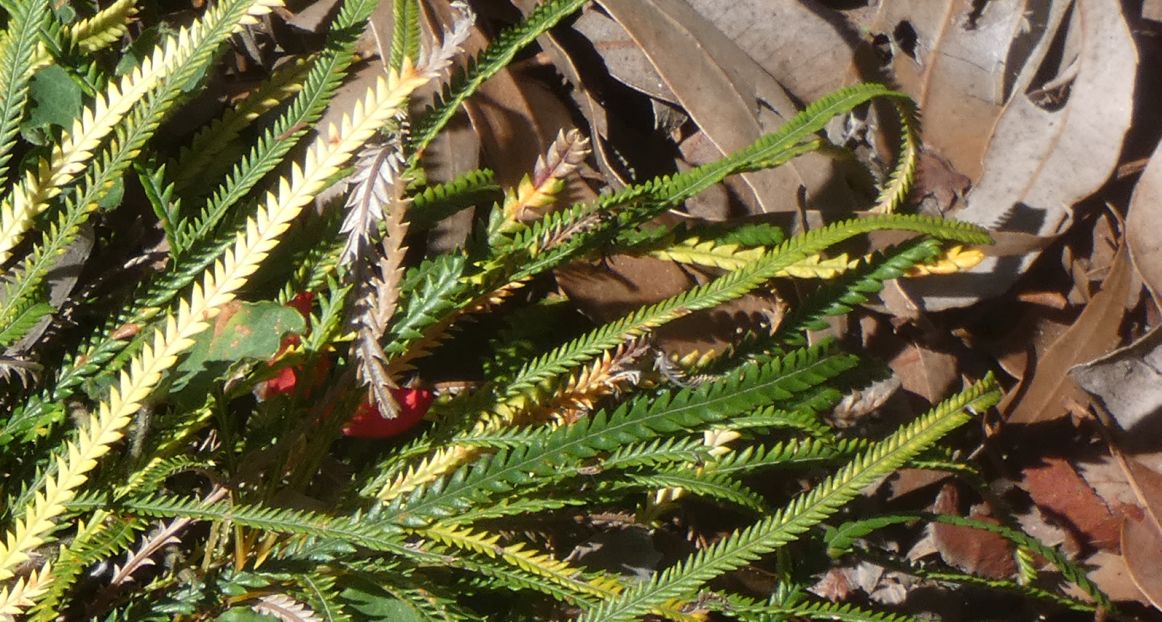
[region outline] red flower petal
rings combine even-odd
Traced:
[[[287,367],[280,370],[277,375],[261,385],[260,394],[260,399],[264,400],[276,395],[292,393],[297,384],[297,375],[293,368]]]
[[[300,312],[304,317],[309,318],[311,309],[316,296],[314,292],[300,292],[293,297],[286,305],[294,308]]]
[[[367,402],[361,404],[354,415],[343,428],[343,435],[354,438],[373,439],[391,438],[407,432],[420,423],[434,399],[433,393],[425,389],[400,388],[390,390],[400,407],[397,417],[390,419],[383,417],[375,406]]]

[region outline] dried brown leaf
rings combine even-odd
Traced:
[[[1093,299],[1073,324],[1044,354],[1022,384],[1008,394],[999,407],[1006,414],[1010,423],[1027,424],[1055,419],[1066,415],[1066,400],[1086,403],[1085,393],[1073,383],[1067,372],[1072,367],[1107,353],[1118,344],[1120,324],[1133,283],[1133,276],[1124,244],[1119,250],[1101,291]]]
[[[1045,457],[1039,463],[1024,470],[1021,484],[1041,510],[1051,517],[1054,522],[1065,528],[1070,537],[1078,540],[1072,549],[1091,546],[1103,549],[1116,551],[1119,538],[1119,518],[1083,479],[1065,458]]]
[[[1162,609],[1162,566],[1158,563],[1162,556],[1162,475],[1131,457],[1115,451],[1115,455],[1138,499],[1146,510],[1146,515],[1140,519],[1128,515],[1122,526],[1122,551],[1129,573],[1135,584],[1157,609]]]
[[[629,87],[653,98],[675,105],[679,105],[679,100],[665,80],[661,78],[645,52],[623,28],[616,21],[600,11],[585,11],[573,25],[574,29],[586,37],[600,56],[612,77]]]
[[[680,104],[718,149],[719,157],[747,146],[764,133],[773,130],[797,111],[781,85],[751,57],[693,8],[680,0],[601,0],[601,4],[641,48]],[[789,166],[742,176],[752,190],[760,212],[795,210],[793,199],[800,187],[805,188],[809,203],[841,210],[853,209],[855,202],[850,191],[844,192],[844,184],[835,184],[835,163],[816,154],[814,158],[803,158]]]
[[[1162,236],[1158,235],[1157,223],[1162,222],[1162,142],[1153,153],[1135,188],[1127,216],[1126,241],[1135,266],[1157,303],[1162,304]]]
[[[1162,566],[1159,562],[1162,557],[1162,533],[1156,523],[1147,519],[1137,520],[1126,516],[1121,533],[1121,544],[1127,570],[1134,584],[1156,609],[1162,610]]]
[[[951,168],[973,180],[979,179],[990,131],[1008,99],[1012,78],[1025,59],[1015,51],[1028,47],[1030,38],[1044,37],[1045,33],[1028,21],[1023,0],[999,0],[990,2],[977,14],[979,3],[971,0],[904,0],[881,3],[871,31],[888,35],[892,43],[892,71],[901,88],[915,98],[924,114],[925,123],[924,140],[930,148],[949,161]]]
[[[1148,518],[1152,520],[1157,528],[1162,528],[1162,474],[1146,466],[1132,457],[1117,453],[1117,457],[1137,498],[1148,514]]]
[[[958,377],[958,360],[955,355],[934,350],[920,343],[910,342],[888,363],[900,381],[904,389],[921,397],[933,404],[944,398]]]
[[[606,147],[606,139],[610,137],[609,115],[601,100],[592,90],[578,65],[579,61],[572,56],[566,48],[551,31],[537,40],[551,57],[556,68],[572,87],[570,95],[589,125],[593,148],[597,164],[607,183],[616,188],[622,188],[629,184],[629,180],[622,175],[619,164],[614,163],[616,156]],[[532,0],[518,0],[518,4],[526,14],[536,5]]]
[[[1012,576],[1016,569],[1013,546],[1009,541],[994,533],[962,526],[934,523],[931,527],[934,542],[945,562],[966,572],[994,578],[1007,578]],[[954,483],[944,485],[936,500],[933,510],[938,513],[960,515],[957,489]],[[981,505],[970,508],[969,518],[985,522],[997,523]]]
[[[847,70],[854,62],[854,50],[859,41],[859,35],[848,27],[842,18],[816,0],[700,0],[691,4],[697,11],[757,62],[798,101],[808,102],[816,100],[843,86]]]

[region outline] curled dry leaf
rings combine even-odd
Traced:
[[[599,11],[585,11],[573,25],[574,29],[586,37],[600,56],[612,77],[633,89],[646,94],[655,99],[674,105],[679,105],[679,100],[666,81],[661,78],[645,52],[616,21]]]
[[[1122,552],[1130,575],[1134,583],[1155,607],[1162,610],[1162,566],[1157,561],[1162,558],[1162,475],[1138,461],[1115,450],[1115,455],[1138,499],[1147,512],[1142,518],[1127,516],[1122,526],[1121,537]]]
[[[1097,190],[1115,170],[1126,133],[1130,126],[1138,59],[1135,45],[1118,0],[1080,0],[1073,6],[1070,40],[1078,43],[1075,55],[1067,54],[1058,67],[1040,67],[1041,72],[1056,69],[1054,78],[1035,89],[1022,89],[1011,97],[990,136],[980,178],[967,197],[967,205],[956,217],[981,225],[1043,236],[1059,235],[1071,223],[1071,207]],[[908,289],[924,297],[927,309],[936,310],[965,305],[1004,292],[1036,257],[1033,253],[1022,257],[990,258],[971,273],[977,278],[958,279],[955,287],[917,282]],[[929,123],[928,136],[934,131]]]
[[[722,154],[747,146],[763,134],[773,130],[796,112],[796,107],[782,86],[761,66],[733,41],[687,3],[677,0],[599,0],[601,4],[642,50],[678,102]],[[836,164],[825,157],[815,154],[776,169],[741,176],[753,191],[758,210],[765,212],[785,211],[795,209],[793,200],[800,188],[805,188],[809,205],[826,206],[848,212],[856,205],[851,193],[843,184],[836,184]]]
[[[1127,517],[1123,524],[1121,538],[1123,554],[1129,574],[1134,583],[1155,608],[1162,610],[1162,564],[1158,564],[1162,556],[1162,533],[1155,522],[1145,519],[1135,519]]]

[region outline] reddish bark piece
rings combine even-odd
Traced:
[[[382,439],[395,437],[405,433],[418,425],[428,410],[434,398],[434,394],[428,389],[399,388],[401,389],[388,389],[400,407],[398,416],[390,419],[383,417],[375,406],[367,402],[360,405],[355,414],[343,429],[343,434],[348,437],[366,439]]]
[[[1067,461],[1057,457],[1044,457],[1038,465],[1025,469],[1022,485],[1041,509],[1058,520],[1073,536],[1079,536],[1081,547],[1090,546],[1116,552],[1120,536],[1119,519]]]
[[[998,579],[1012,577],[1016,570],[1013,544],[997,534],[967,527],[936,523],[932,527],[934,541],[941,556],[945,562],[965,572]],[[943,487],[934,504],[934,511],[943,514],[959,515],[958,491],[954,484],[949,483]],[[970,508],[969,517],[975,520],[997,524],[996,520],[990,517],[982,504]]]

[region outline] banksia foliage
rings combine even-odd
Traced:
[[[2,2],[8,14],[0,44],[0,170],[10,182],[0,197],[0,258],[8,269],[0,302],[4,417],[0,424],[0,465],[6,478],[0,561],[0,619],[199,619],[256,614],[286,620],[339,620],[411,615],[415,619],[507,619],[578,615],[587,620],[703,619],[713,610],[756,618],[805,615],[888,620],[881,612],[805,599],[800,588],[821,560],[791,564],[780,553],[801,539],[849,554],[861,534],[879,527],[849,513],[848,503],[868,485],[931,450],[999,398],[997,383],[986,376],[884,438],[843,437],[826,423],[826,413],[875,366],[831,343],[806,344],[806,334],[863,302],[894,277],[964,270],[990,237],[973,225],[902,213],[917,145],[910,101],[881,85],[857,85],[828,96],[744,150],[683,173],[643,181],[572,204],[589,141],[577,130],[561,132],[515,188],[500,188],[489,170],[464,171],[440,184],[428,179],[423,152],[467,99],[525,48],[585,5],[585,0],[545,0],[452,75],[445,75],[476,25],[466,3],[447,3],[455,20],[425,34],[418,0],[391,0],[395,26],[369,80],[353,79],[356,46],[377,2],[344,0],[330,19],[320,51],[278,65],[231,109],[176,139],[157,130],[187,109],[225,61],[221,52],[261,21],[282,19],[277,0],[223,0],[208,3],[180,27],[156,24],[157,41],[135,41],[135,64],[117,48],[154,14],[135,2],[85,3],[71,19],[47,0]],[[880,214],[837,222],[794,236],[773,225],[686,224],[667,231],[657,217],[731,175],[773,167],[821,147],[827,121],[877,98],[902,110],[905,134],[897,169],[884,185]],[[694,287],[598,323],[585,319],[555,285],[559,270],[632,253],[699,267],[704,278]],[[695,545],[641,581],[550,545],[563,522],[597,542],[623,529],[665,531],[692,499],[726,508],[727,536]],[[663,326],[792,280],[806,293],[776,325],[720,350],[668,362]],[[87,281],[65,308],[46,286],[63,253],[96,236],[100,248],[151,248],[114,287]],[[33,77],[74,85],[80,99],[71,119],[21,143]],[[1044,559],[1104,607],[1101,595],[1064,556],[1017,531],[996,529],[1025,552],[1020,587],[1039,579],[1033,559]],[[766,564],[776,557],[789,586],[760,603],[714,580],[749,564]],[[448,215],[476,207],[464,244],[437,253],[421,235]],[[903,244],[852,260],[847,242],[884,229],[914,234]],[[802,466],[794,493],[753,488],[757,472]],[[1026,591],[1051,605],[1094,609],[1051,588]],[[147,221],[149,244],[112,225]],[[411,101],[428,84],[441,91],[426,111]],[[852,524],[839,535],[819,529],[842,516]],[[344,80],[354,93],[346,105],[332,100]],[[318,123],[328,105],[337,121]],[[342,200],[321,201],[331,186]]]

